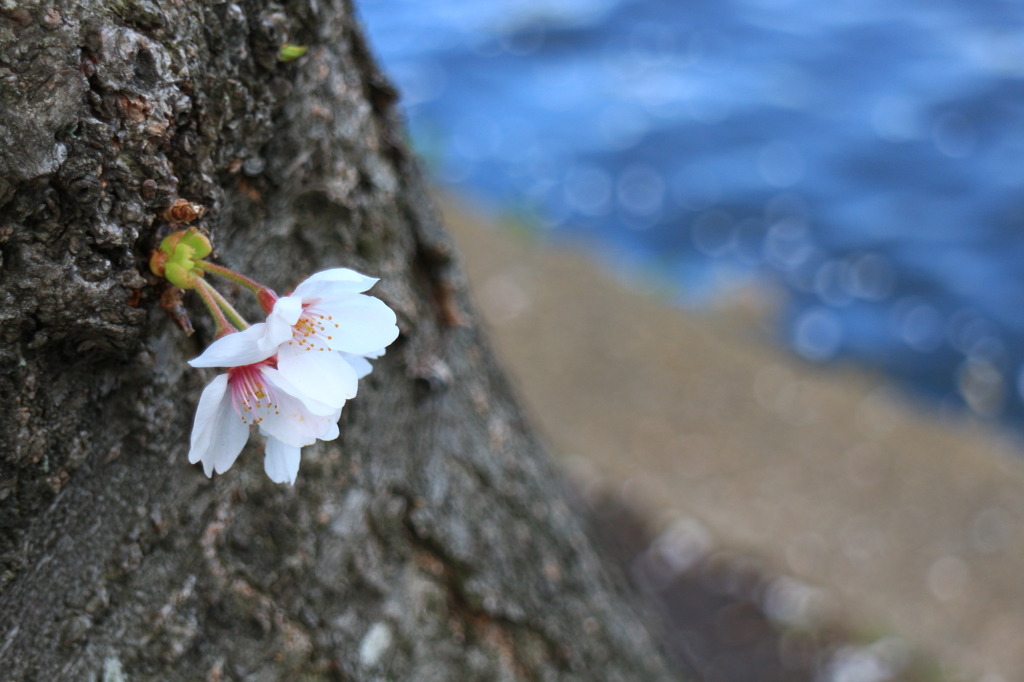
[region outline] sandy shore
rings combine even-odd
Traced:
[[[535,420],[556,454],[569,465],[615,482],[659,527],[682,516],[706,528],[712,546],[758,558],[768,569],[800,578],[816,607],[869,635],[895,634],[942,662],[944,679],[995,682],[1024,682],[1024,458],[993,428],[961,416],[930,413],[858,369],[810,366],[772,344],[764,322],[765,303],[747,295],[700,313],[671,309],[649,294],[630,290],[577,253],[541,247],[533,240],[501,232],[450,201],[443,207],[496,345]]]

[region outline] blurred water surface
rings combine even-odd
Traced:
[[[555,238],[587,242],[608,264],[624,270],[655,269],[686,304],[698,303],[718,291],[767,276],[791,292],[782,327],[792,349],[814,362],[847,357],[877,366],[945,404],[966,406],[978,414],[1024,427],[1024,126],[1024,0],[843,0],[827,3],[798,0],[364,0],[359,6],[374,48],[401,89],[414,140],[435,166],[439,179],[490,204],[535,216]]]

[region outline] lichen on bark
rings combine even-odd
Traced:
[[[159,3],[143,0],[20,2],[0,2],[0,462],[0,666],[13,679],[132,679],[658,680],[674,678],[621,582],[600,562],[497,367],[465,296],[465,283],[414,161],[406,151],[391,89],[374,65],[346,2],[331,0]],[[192,412],[207,375],[184,365],[210,338],[211,329],[194,309],[198,333],[187,339],[158,308],[161,285],[143,268],[148,252],[173,228],[166,210],[180,197],[206,208],[195,224],[212,235],[219,259],[284,291],[314,270],[342,264],[383,278],[373,292],[397,311],[402,335],[344,410],[339,440],[306,451],[298,485],[286,488],[266,481],[255,436],[232,471],[211,481],[185,463]],[[278,50],[285,43],[309,46],[302,58],[281,63]]]

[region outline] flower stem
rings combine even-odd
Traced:
[[[223,277],[241,285],[258,295],[260,291],[266,288],[253,280],[222,266],[202,260],[197,260],[193,262],[197,268]]]
[[[211,297],[235,327],[241,330],[247,329],[250,325],[226,299],[211,285],[200,277],[196,277],[197,288],[203,288]]]
[[[204,303],[214,318],[216,326],[215,335],[218,339],[226,335],[235,331],[235,327],[231,324],[218,304],[211,292],[215,290],[200,277],[195,277],[195,289],[200,295]]]

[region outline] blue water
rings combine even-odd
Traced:
[[[966,405],[981,415],[1024,426],[1024,192],[1024,0],[479,0],[364,0],[359,8],[375,50],[401,90],[414,141],[435,167],[438,178],[499,208],[530,214],[556,238],[590,243],[614,267],[655,269],[689,303],[736,281],[768,276],[791,293],[782,326],[787,343],[810,361],[852,359],[879,367],[942,402]]]

